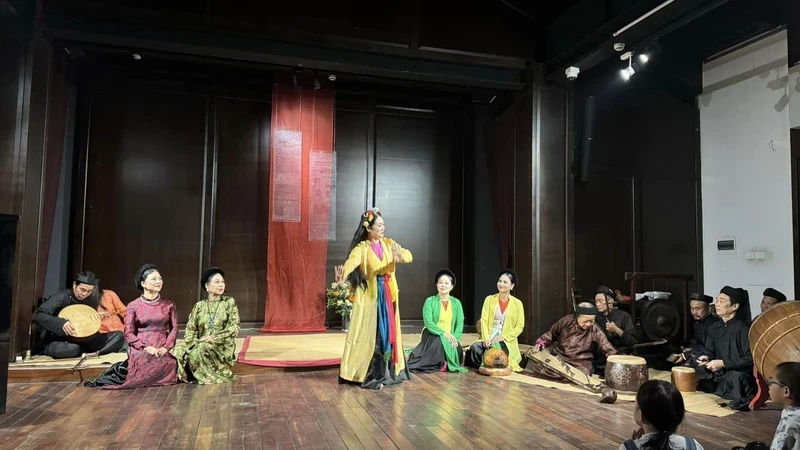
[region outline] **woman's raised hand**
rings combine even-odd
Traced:
[[[335,282],[338,283],[342,283],[344,282],[343,269],[343,265],[339,265],[335,267]]]
[[[392,251],[394,258],[395,261],[399,262],[403,262],[402,252],[402,248],[398,243],[394,242],[392,244]]]

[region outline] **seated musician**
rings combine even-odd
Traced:
[[[698,390],[713,393],[731,401],[730,407],[739,410],[749,410],[748,404],[756,394],[756,385],[753,370],[754,365],[748,337],[749,327],[744,321],[735,319],[742,302],[748,301],[747,293],[743,289],[725,286],[718,295],[715,305],[717,314],[722,320],[710,326],[703,354],[697,358],[697,368]]]
[[[510,269],[505,269],[500,272],[497,284],[498,294],[487,296],[484,301],[480,320],[478,324],[479,340],[471,346],[467,354],[465,363],[475,368],[480,368],[483,361],[483,356],[487,349],[491,347],[502,349],[508,356],[510,364],[516,373],[522,370],[520,364],[522,360],[518,343],[518,337],[524,329],[524,318],[523,303],[511,294],[517,280],[516,273]]]
[[[763,293],[763,297],[760,304],[761,314],[762,314],[779,303],[787,301],[787,296],[773,288],[767,288]],[[752,320],[754,320],[759,316],[757,316]]]
[[[609,341],[604,333],[595,323],[597,311],[595,306],[587,302],[583,302],[577,305],[575,313],[565,316],[552,325],[549,331],[539,337],[531,351],[539,351],[547,347],[552,346],[551,352],[560,357],[569,364],[583,371],[588,375],[592,374],[592,363],[594,350],[599,348],[605,357],[616,354],[616,350]],[[562,375],[546,367],[532,357],[528,357],[526,366],[522,373],[528,375],[554,379],[562,379]]]
[[[629,353],[637,342],[634,332],[634,325],[633,320],[630,314],[624,311],[614,308],[614,293],[606,286],[598,286],[595,291],[595,305],[598,312],[596,316],[596,324],[605,334],[610,343],[621,353]],[[602,374],[605,368],[606,358],[602,351],[597,351],[594,356],[593,363],[596,372]]]
[[[710,327],[720,321],[720,318],[710,313],[710,304],[714,301],[711,296],[694,293],[690,295],[690,311],[694,320],[694,331],[695,341],[693,346],[682,353],[675,355],[673,361],[677,364],[684,364],[694,368],[697,368],[697,358],[703,354],[705,350],[705,344]]]
[[[57,316],[63,309],[70,305],[85,304],[97,310],[96,299],[90,298],[99,281],[94,273],[86,271],[76,275],[71,289],[66,289],[50,296],[44,303],[38,307],[33,316],[33,321],[40,329],[38,344],[35,350],[55,359],[59,359],[80,357],[84,353],[91,353],[96,352],[100,355],[122,351],[125,345],[125,339],[123,333],[119,331],[104,333],[98,333],[88,338],[75,338],[76,331],[72,323]]]

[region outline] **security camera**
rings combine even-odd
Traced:
[[[571,81],[576,80],[581,70],[577,67],[571,66],[565,70],[565,74],[568,80]]]

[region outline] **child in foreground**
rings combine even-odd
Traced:
[[[775,378],[768,379],[770,397],[772,401],[784,407],[770,450],[800,450],[800,362],[784,362],[777,365],[775,369]]]
[[[685,409],[682,395],[672,384],[659,380],[650,380],[641,385],[637,393],[634,414],[634,420],[640,428],[633,433],[631,440],[625,441],[618,450],[703,450],[702,445],[692,438],[676,435],[675,432],[684,419]]]

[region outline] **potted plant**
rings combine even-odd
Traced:
[[[326,291],[326,304],[328,308],[333,308],[342,318],[342,331],[348,331],[350,316],[353,308],[352,299],[348,283],[338,283],[334,282]]]

